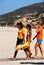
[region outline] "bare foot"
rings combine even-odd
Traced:
[[[41,56],[42,59],[44,59],[44,56]]]
[[[29,57],[26,57],[25,60],[29,60]]]
[[[32,58],[36,58],[35,59],[39,57],[35,56]]]
[[[16,60],[16,58],[12,58],[12,60]]]

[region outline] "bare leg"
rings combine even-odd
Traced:
[[[34,58],[37,58],[38,51],[38,47],[39,45],[37,42],[35,45],[35,54]]]
[[[41,58],[44,58],[43,53],[42,44],[39,44],[39,48],[41,53]]]
[[[16,49],[14,56],[14,58],[15,58],[18,52]]]
[[[16,60],[16,56],[18,52],[17,49],[14,54],[13,60]]]
[[[24,59],[29,59],[29,53],[27,49],[24,50],[26,54],[26,58]]]
[[[29,56],[31,59],[32,52],[31,54],[30,46],[28,50],[29,52]]]
[[[26,51],[27,55],[26,60],[30,59],[29,58],[29,53],[30,52]]]

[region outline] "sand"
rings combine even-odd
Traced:
[[[37,62],[35,60],[32,59],[31,60],[27,60],[27,61],[26,60],[23,60],[26,57],[25,52],[23,50],[20,50],[18,51],[17,58],[20,58],[19,60],[16,61],[12,61],[9,59],[12,58],[14,54],[14,51],[15,51],[16,40],[17,40],[17,32],[18,32],[18,29],[13,27],[0,27],[0,65],[21,65],[21,63],[20,62],[24,61],[27,62],[28,61],[29,62],[30,61],[31,62],[32,61],[32,62]],[[35,40],[32,40],[32,42],[31,42],[31,51],[33,55],[32,56],[34,56],[34,54],[35,52],[34,52],[34,46],[36,42],[36,39]],[[33,33],[32,33],[32,39],[36,35],[36,29],[32,29],[32,31]],[[43,42],[42,42],[42,46],[44,51],[44,34],[43,34]],[[41,55],[39,49],[38,50],[39,52],[38,52],[38,56],[40,57]],[[42,59],[42,62],[44,62],[44,59]],[[43,33],[44,33],[44,30],[43,30]],[[32,65],[32,63],[29,64]],[[38,62],[39,60],[37,61]],[[20,60],[20,59],[22,59]],[[5,62],[5,61],[7,61]],[[25,65],[25,63],[24,64]],[[27,65],[28,65],[29,63]]]

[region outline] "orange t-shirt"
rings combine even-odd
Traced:
[[[37,40],[43,40],[43,29],[41,25],[39,28],[38,26],[37,38]]]

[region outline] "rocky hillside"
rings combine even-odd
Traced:
[[[2,15],[0,15],[0,25],[7,25],[5,24],[10,25],[14,24],[14,22],[21,21],[21,20],[27,22],[31,22],[41,19],[43,22],[44,24],[44,2],[40,2],[42,3],[38,3],[31,5],[21,8],[9,13]]]

